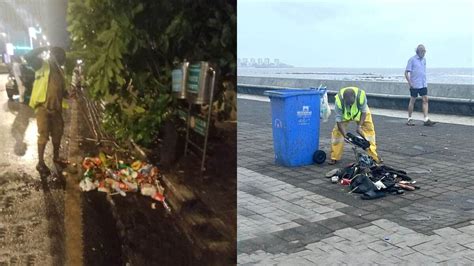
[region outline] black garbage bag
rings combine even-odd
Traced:
[[[396,181],[392,174],[388,173],[383,173],[383,174],[372,171],[372,175],[370,178],[374,183],[380,181],[384,184],[386,188],[388,188],[393,187],[396,183]]]
[[[340,179],[344,178],[351,179],[356,173],[357,175],[357,169],[355,164],[353,163],[352,163],[343,168],[342,169],[339,173],[339,175],[338,175]]]
[[[377,188],[367,175],[363,174],[359,174],[355,176],[354,176],[351,183],[350,184],[350,188],[352,192],[357,193],[364,193],[372,190],[373,191],[377,191]]]
[[[370,142],[361,136],[356,136],[351,133],[347,133],[347,138],[350,142],[359,147],[363,149],[363,150],[367,150],[370,146]]]
[[[386,194],[386,193],[382,191],[371,190],[366,192],[361,196],[361,199],[366,200],[368,200],[380,198],[385,196]]]
[[[392,178],[385,178],[380,181],[385,185],[386,188],[390,188],[394,186],[396,183],[396,181]]]
[[[395,173],[395,175],[405,181],[410,181],[412,180],[407,174],[405,171],[396,169],[386,165],[380,165],[378,166],[372,167],[371,170],[373,176],[383,176],[387,174],[390,174],[392,177]]]

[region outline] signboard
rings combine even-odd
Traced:
[[[181,90],[183,80],[183,73],[182,69],[176,69],[172,71],[172,91],[175,92],[180,92]]]
[[[193,64],[189,66],[189,74],[187,86],[187,91],[191,93],[195,93],[197,94],[199,90],[200,81],[201,71],[201,65],[199,64]]]
[[[207,123],[204,119],[204,118],[197,116],[193,116],[190,120],[190,128],[195,132],[203,136],[205,136],[206,127]]]

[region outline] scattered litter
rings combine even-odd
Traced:
[[[341,169],[334,169],[324,175],[328,177],[331,173],[336,175],[331,177],[331,181],[334,183],[340,180],[340,185],[349,185],[349,194],[354,193],[362,194],[360,199],[369,200],[383,197],[388,193],[395,195],[404,194],[404,191],[412,191],[421,188],[413,184],[417,183],[411,179],[405,171],[393,168],[381,163],[377,163],[372,157],[368,155],[367,150],[371,144],[365,138],[348,133],[345,141],[351,144],[355,156],[356,162],[352,163]]]
[[[98,157],[85,157],[82,163],[82,167],[86,170],[79,184],[80,189],[85,192],[95,190],[112,195],[119,195],[126,197],[128,193],[138,192],[144,196],[147,196],[158,202],[161,202],[164,208],[169,212],[172,211],[166,202],[164,194],[165,190],[160,181],[163,177],[158,168],[148,163],[137,160],[129,164],[115,157],[100,153]],[[155,210],[156,204],[154,203],[150,206]]]
[[[428,174],[432,172],[432,170],[430,169],[415,169],[417,170],[408,171],[412,174]]]
[[[332,170],[328,172],[327,172],[325,176],[328,178],[331,178],[332,176],[339,175],[339,173],[340,169],[337,168]]]
[[[350,185],[351,181],[351,179],[343,178],[342,177],[341,184],[342,185]]]
[[[421,146],[417,145],[414,145],[413,148],[414,149],[424,152],[426,152],[426,149]]]
[[[374,183],[374,184],[378,190],[384,189],[388,188],[381,182],[383,181],[380,180]]]
[[[412,214],[407,216],[406,215],[406,220],[413,221],[426,221],[431,220],[431,216],[424,216],[416,214]]]

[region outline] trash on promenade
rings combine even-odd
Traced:
[[[331,179],[331,183],[338,183],[349,188],[349,193],[361,193],[361,199],[368,200],[384,197],[388,193],[396,195],[404,194],[404,191],[413,191],[421,188],[414,184],[417,182],[412,180],[405,171],[390,167],[384,164],[380,158],[378,163],[367,153],[367,149],[370,147],[370,143],[363,137],[348,133],[345,141],[352,145],[352,149],[355,157],[355,163],[352,163],[341,169],[334,169],[325,174],[326,177]]]
[[[326,177],[331,179],[331,183],[338,183],[341,185],[349,187],[349,193],[357,193],[362,194],[361,199],[373,199],[383,197],[388,193],[395,195],[404,194],[405,191],[413,191],[421,188],[416,185],[416,181],[412,181],[405,171],[397,169],[381,164],[373,164],[368,166],[362,165],[359,163],[352,163],[341,169],[333,169],[326,174]]]
[[[85,157],[81,165],[85,170],[82,179],[79,184],[82,191],[89,191],[96,190],[113,195],[120,195],[125,197],[129,193],[140,193],[141,195],[149,197],[156,201],[161,203],[169,213],[171,210],[165,199],[164,192],[165,190],[160,181],[163,177],[158,168],[151,164],[137,160],[130,163],[127,163],[112,156],[109,156],[104,153],[100,153],[98,157]],[[152,208],[157,206],[152,204]]]

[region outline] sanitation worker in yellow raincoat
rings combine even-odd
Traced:
[[[62,114],[62,109],[67,108],[67,104],[63,100],[67,95],[64,72],[61,66],[64,65],[66,58],[65,51],[59,47],[41,47],[33,50],[24,56],[28,63],[35,71],[35,80],[29,104],[35,111],[38,129],[38,162],[36,169],[42,174],[49,174],[50,170],[46,165],[44,159],[45,148],[50,136],[53,144],[53,162],[62,166],[68,162],[60,158],[59,153],[60,145],[64,126]],[[48,59],[43,59],[39,56],[44,52],[50,50],[50,54]]]
[[[357,132],[364,137],[370,142],[370,146],[367,152],[377,163],[382,161],[378,155],[376,149],[376,143],[374,126],[369,108],[367,104],[367,100],[365,91],[356,87],[347,87],[341,89],[335,98],[335,104],[336,124],[332,132],[331,141],[331,159],[328,164],[336,164],[341,158],[343,153],[345,138],[347,135],[346,129],[349,122],[353,121],[357,123]]]

